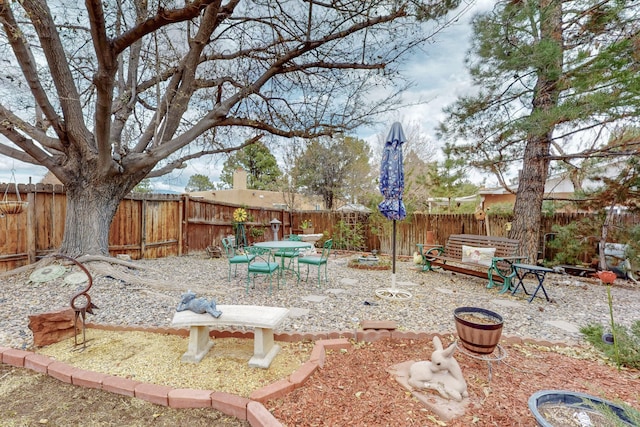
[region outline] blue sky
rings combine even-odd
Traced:
[[[489,9],[496,2],[493,0],[478,0],[473,8],[452,25],[436,36],[434,43],[424,47],[423,51],[415,53],[405,67],[406,76],[416,83],[414,87],[403,95],[403,101],[410,104],[421,101],[421,104],[402,109],[381,120],[379,126],[361,129],[357,135],[376,147],[378,135],[386,135],[393,121],[414,122],[419,124],[423,133],[440,147],[435,137],[435,129],[439,121],[444,118],[442,108],[455,100],[457,96],[467,93],[472,90],[470,79],[463,64],[465,54],[468,49],[471,32],[469,21],[475,12]],[[225,160],[221,158],[216,160],[210,159],[192,161],[186,168],[159,179],[153,179],[154,191],[169,191],[182,192],[190,176],[196,174],[204,174],[215,182]],[[39,182],[47,172],[45,168],[26,164],[0,155],[0,182],[10,182],[13,170],[18,183]]]

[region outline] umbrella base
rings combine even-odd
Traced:
[[[412,298],[412,294],[408,291],[395,288],[387,288],[383,289],[379,289],[375,291],[376,296],[383,299],[398,301],[402,301],[407,300]]]

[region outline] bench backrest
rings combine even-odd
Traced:
[[[453,234],[448,237],[443,256],[456,259],[462,259],[462,245],[484,248],[496,248],[494,257],[508,257],[518,255],[519,244],[518,240],[499,237],[463,234]]]

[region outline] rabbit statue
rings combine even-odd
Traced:
[[[442,342],[438,336],[434,336],[433,341],[435,351],[432,353],[430,361],[419,361],[414,363],[410,366],[408,384],[417,389],[429,389],[437,391],[443,398],[461,401],[464,397],[468,397],[467,385],[464,379],[458,362],[454,359],[453,354],[456,348],[456,344],[452,343],[447,349],[443,349]]]

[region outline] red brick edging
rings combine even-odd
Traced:
[[[253,391],[248,398],[214,390],[177,389],[167,386],[141,382],[101,373],[80,369],[37,353],[0,346],[0,361],[5,364],[28,369],[49,375],[61,381],[83,387],[100,389],[114,393],[138,398],[152,403],[173,408],[201,408],[210,407],[230,416],[243,420],[247,420],[252,427],[274,427],[282,425],[263,404],[269,400],[283,396],[301,386],[319,369],[323,367],[327,350],[352,349],[353,331],[333,331],[327,332],[300,334],[296,333],[285,333],[275,334],[275,340],[285,342],[295,342],[303,340],[316,341],[309,360],[286,378]],[[394,329],[364,329],[357,332],[357,340],[371,342],[386,339],[431,339],[435,335],[424,332],[398,331]],[[189,332],[185,329],[161,328],[139,328],[92,324],[87,324],[90,328],[119,331],[135,331],[181,335],[188,336]],[[220,338],[253,338],[253,332],[211,330],[210,336]],[[503,340],[512,343],[534,343],[547,346],[564,345],[561,343],[543,342],[503,336]],[[382,324],[375,324],[371,326],[382,326]]]

